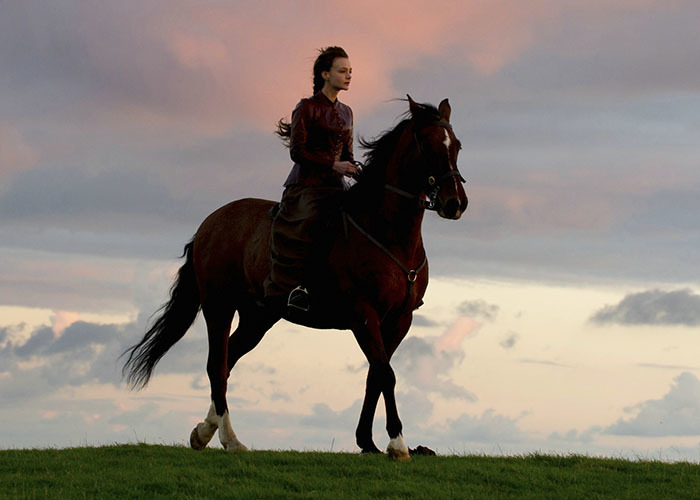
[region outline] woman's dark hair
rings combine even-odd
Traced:
[[[338,46],[333,46],[325,48],[319,49],[319,54],[316,59],[313,68],[313,94],[318,93],[323,88],[325,81],[322,75],[323,71],[330,71],[334,61],[337,58],[348,58],[347,54],[343,48]],[[288,148],[291,134],[291,122],[286,122],[283,118],[278,121],[275,133],[281,138]]]

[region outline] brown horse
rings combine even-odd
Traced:
[[[458,220],[468,204],[456,161],[461,146],[449,123],[451,108],[446,98],[438,107],[416,103],[408,96],[409,110],[404,119],[394,128],[372,141],[360,141],[366,150],[367,164],[356,185],[344,193],[338,222],[309,285],[312,307],[306,318],[286,318],[305,326],[351,330],[369,363],[364,400],[355,439],[363,453],[380,453],[372,439],[372,425],[379,396],[384,394],[390,458],[409,459],[395,400],[395,376],[389,361],[411,326],[413,311],[420,306],[428,283],[428,266],[420,232],[425,209],[434,209],[441,217]],[[211,405],[206,418],[193,429],[189,440],[194,449],[204,448],[218,428],[221,444],[228,450],[246,450],[232,429],[226,400],[227,380],[236,362],[258,344],[264,335],[282,317],[263,306],[263,283],[269,271],[270,210],[274,202],[256,199],[243,199],[226,204],[206,218],[183,253],[186,259],[172,288],[170,300],[162,308],[162,312],[140,342],[129,349],[123,372],[133,388],[145,387],[158,360],[186,333],[201,308],[206,321],[209,346],[207,370],[211,386]],[[239,311],[239,326],[230,334],[234,312]]]

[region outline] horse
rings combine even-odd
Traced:
[[[396,460],[410,460],[395,400],[396,377],[389,361],[411,326],[414,311],[420,306],[428,284],[428,266],[421,230],[425,210],[435,210],[441,218],[456,220],[466,211],[468,201],[456,160],[461,146],[450,123],[451,108],[447,98],[436,106],[416,103],[408,96],[409,109],[394,128],[371,140],[361,139],[366,164],[355,185],[342,194],[342,210],[316,277],[309,285],[312,309],[305,315],[293,317],[264,308],[263,283],[270,270],[269,251],[273,201],[250,198],[236,200],[214,211],[205,219],[183,252],[184,259],[170,292],[170,297],[140,342],[127,349],[123,375],[133,390],[145,387],[161,357],[186,333],[201,309],[206,322],[209,349],[206,367],[211,387],[211,403],[207,415],[190,433],[190,446],[195,449],[204,449],[218,428],[220,441],[225,450],[240,451],[248,450],[237,437],[231,425],[226,396],[228,378],[238,359],[256,347],[268,330],[283,317],[302,326],[351,331],[369,364],[363,403],[356,431],[356,443],[363,454],[382,453],[373,441],[372,425],[380,394],[384,397],[389,442],[386,455]],[[240,316],[237,328],[230,334],[235,312]]]

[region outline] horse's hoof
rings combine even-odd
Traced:
[[[193,450],[201,450],[206,447],[207,443],[202,441],[199,437],[198,430],[196,426],[192,431],[190,437],[190,444]]]
[[[396,438],[391,439],[387,448],[387,453],[390,459],[398,461],[411,461],[409,450],[404,441],[402,435],[399,434]]]
[[[407,462],[411,461],[410,455],[407,451],[401,450],[387,450],[388,457],[393,460],[403,462]]]

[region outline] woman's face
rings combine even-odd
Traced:
[[[338,90],[348,90],[352,76],[352,68],[349,59],[339,57],[334,59],[331,69],[327,72],[323,72],[323,73],[328,85],[332,88]]]

